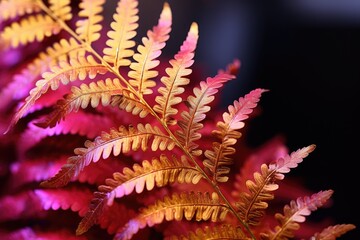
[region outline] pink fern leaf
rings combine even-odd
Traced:
[[[335,240],[347,232],[356,228],[356,226],[352,224],[339,224],[331,226],[330,226],[324,229],[320,232],[315,234],[311,239],[316,240]]]
[[[238,138],[240,138],[241,134],[238,130],[244,127],[244,120],[248,118],[259,101],[262,93],[267,90],[261,89],[257,89],[252,91],[243,97],[240,97],[238,101],[234,101],[234,104],[228,107],[228,112],[223,113],[223,121],[219,121],[217,124],[217,129],[213,131],[213,135],[220,139],[221,142],[213,142],[213,150],[206,150],[205,153],[206,158],[203,162],[205,167],[210,170],[210,171],[213,176],[213,182],[227,182],[228,176],[223,176],[230,172],[228,165],[232,165],[233,161],[229,156],[235,153],[235,149],[230,146],[236,144]]]
[[[135,61],[130,64],[131,71],[129,71],[128,75],[131,79],[129,81],[130,85],[136,88],[137,92],[141,95],[151,94],[153,92],[151,88],[157,84],[151,79],[158,75],[158,72],[152,69],[158,66],[160,62],[157,57],[161,55],[161,51],[165,46],[166,41],[169,39],[169,33],[171,30],[172,19],[172,15],[171,10],[169,4],[165,2],[157,26],[147,32],[147,37],[144,37],[142,40],[143,45],[139,45],[137,49],[138,53],[134,53],[133,57]]]
[[[71,211],[78,212],[79,216],[84,216],[87,211],[89,203],[92,197],[92,192],[87,188],[74,187],[70,187],[65,189],[39,189],[33,190],[38,197],[43,209],[46,210],[52,209],[53,210],[57,210],[59,209],[66,210],[70,209]]]
[[[185,76],[191,74],[192,70],[190,68],[194,61],[193,58],[198,39],[198,27],[196,23],[193,23],[191,26],[186,39],[180,48],[180,50],[174,57],[174,59],[170,60],[171,67],[165,69],[168,76],[161,77],[161,81],[166,87],[159,87],[158,92],[163,95],[157,96],[155,100],[158,104],[154,106],[154,110],[159,113],[163,121],[170,125],[174,125],[177,121],[170,119],[172,115],[176,115],[178,111],[176,108],[173,108],[174,105],[179,104],[182,100],[182,98],[176,96],[184,92],[184,88],[182,86],[189,84],[190,80]]]
[[[310,215],[314,211],[321,207],[329,200],[333,193],[333,190],[327,190],[325,191],[321,191],[310,196],[302,197],[297,198],[296,201],[291,201],[289,205],[285,205],[284,210],[284,215],[279,213],[275,214],[275,217],[280,224],[273,229],[275,230],[269,230],[265,233],[261,234],[262,239],[283,239],[294,238],[294,232],[300,228],[299,223],[302,223],[306,221],[306,217]]]
[[[197,156],[201,154],[201,150],[197,149],[198,145],[193,143],[201,138],[199,131],[204,126],[200,122],[205,119],[207,112],[211,109],[208,105],[214,100],[214,96],[223,85],[225,83],[235,78],[235,76],[224,73],[221,73],[212,78],[208,77],[206,81],[200,82],[200,87],[194,88],[194,96],[189,96],[187,100],[189,111],[184,111],[181,115],[182,119],[178,123],[181,130],[178,130],[176,133],[182,145],[194,155]]]

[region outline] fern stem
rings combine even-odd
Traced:
[[[211,185],[214,190],[222,199],[228,207],[232,213],[246,230],[250,235],[252,239],[257,240],[248,225],[244,222],[243,222],[235,209],[222,192],[217,183],[209,178],[209,177],[199,164],[196,161],[189,151],[182,145],[170,129],[169,129],[167,124],[162,119],[153,109],[144,98],[142,94],[137,92],[120,73],[116,66],[112,66],[102,58],[100,54],[87,42],[79,38],[79,36],[70,28],[68,24],[61,19],[54,15],[50,9],[44,4],[42,0],[37,0],[39,7],[48,15],[60,24],[61,28],[67,32],[78,41],[82,45],[86,47],[87,51],[94,55],[107,69],[115,75],[127,86],[128,90],[132,92],[156,119],[159,121],[170,137],[192,162],[197,170],[202,174],[204,179]]]

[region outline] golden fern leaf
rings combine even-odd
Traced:
[[[158,92],[162,95],[156,97],[155,101],[160,105],[154,105],[154,110],[159,113],[164,123],[172,125],[176,124],[176,120],[170,119],[172,115],[176,115],[178,111],[177,109],[173,108],[173,106],[181,102],[183,98],[175,96],[184,92],[184,88],[180,86],[189,85],[190,80],[184,76],[190,75],[192,71],[189,67],[193,64],[194,51],[195,51],[198,39],[198,27],[196,23],[192,23],[186,39],[183,43],[179,51],[170,62],[172,67],[167,68],[165,72],[169,75],[161,78],[161,82],[166,86],[164,87],[159,87]]]
[[[133,56],[134,52],[131,48],[135,46],[135,41],[131,40],[136,36],[136,29],[139,27],[137,22],[139,18],[137,14],[138,14],[138,0],[120,0],[116,9],[116,14],[112,15],[114,20],[110,25],[112,30],[108,31],[107,35],[110,39],[105,42],[108,47],[103,49],[104,56],[104,60],[108,62],[113,64],[116,69],[122,66],[129,66],[131,62],[127,57]]]
[[[307,216],[320,207],[330,198],[333,193],[332,189],[325,191],[321,191],[312,195],[309,197],[299,198],[295,201],[291,201],[289,205],[285,205],[284,210],[284,215],[279,213],[275,214],[275,217],[279,223],[279,225],[275,227],[275,231],[269,230],[265,233],[261,234],[262,239],[271,240],[286,240],[294,237],[294,231],[298,230],[300,227],[299,223],[305,222]]]
[[[356,227],[355,225],[351,224],[336,224],[338,225],[330,226],[324,229],[319,233],[317,233],[312,237],[309,239],[318,240],[335,240],[339,237],[351,230],[355,229]]]
[[[95,197],[88,211],[78,226],[77,233],[79,235],[87,231],[96,221],[106,203],[111,206],[115,198],[119,198],[132,193],[135,188],[137,193],[141,193],[144,189],[145,185],[147,190],[152,190],[156,184],[157,187],[161,187],[175,182],[184,183],[190,183],[197,184],[203,176],[201,174],[196,168],[192,167],[184,156],[179,160],[174,157],[172,159],[168,159],[165,155],[161,155],[159,159],[153,159],[151,163],[146,160],[142,162],[142,166],[135,164],[132,170],[124,167],[123,174],[118,172],[114,173],[112,179],[107,179],[105,184],[98,187],[99,192],[95,193]]]
[[[43,128],[49,127],[53,127],[63,119],[64,119],[66,115],[73,111],[77,112],[80,107],[84,109],[91,105],[91,107],[95,108],[101,103],[102,106],[106,106],[109,105],[113,96],[118,96],[122,95],[123,87],[117,78],[112,79],[108,78],[105,80],[99,80],[99,81],[90,83],[89,85],[85,84],[81,84],[80,87],[73,86],[71,89],[71,94],[67,95],[64,99],[58,101],[53,111],[44,118],[36,122],[36,125]]]
[[[126,153],[140,149],[144,151],[148,148],[148,143],[153,136],[153,140],[152,147],[153,149],[157,148],[157,145],[166,146],[169,151],[175,146],[169,136],[160,133],[162,132],[156,127],[152,128],[148,123],[146,127],[139,123],[137,129],[131,126],[127,129],[123,126],[119,127],[119,130],[112,129],[109,133],[103,132],[101,136],[96,137],[93,142],[89,140],[85,142],[85,148],[75,148],[74,153],[78,156],[73,156],[68,159],[68,161],[55,176],[48,180],[41,183],[42,186],[53,187],[58,187],[66,185],[71,180],[78,175],[83,168],[93,162],[97,162],[100,158],[107,159],[112,152],[114,156],[118,156],[121,153]]]
[[[157,76],[158,72],[152,69],[158,66],[160,62],[156,58],[161,55],[161,50],[165,47],[165,43],[169,37],[169,32],[171,31],[172,17],[170,6],[165,2],[157,25],[152,30],[147,32],[147,37],[143,37],[142,40],[143,45],[139,45],[137,48],[137,53],[134,54],[133,59],[136,61],[131,63],[130,68],[132,69],[128,74],[129,78],[130,78],[129,82],[138,92],[141,95],[151,94],[153,92],[150,88],[154,87],[157,84],[151,79]]]
[[[238,212],[241,219],[246,223],[250,225],[258,225],[261,219],[265,215],[265,210],[268,206],[267,201],[273,200],[274,196],[272,192],[278,189],[278,185],[276,184],[276,180],[281,180],[284,178],[284,174],[289,172],[291,168],[297,167],[299,163],[303,161],[303,158],[307,157],[309,153],[315,149],[315,145],[311,145],[290,153],[292,154],[279,159],[274,163],[270,164],[269,167],[265,164],[262,164],[261,169],[261,173],[255,172],[254,177],[255,182],[250,180],[246,181],[246,185],[250,193],[244,192],[240,193],[240,202],[237,202]]]
[[[26,14],[36,13],[37,12],[41,11],[41,9],[35,0],[4,0],[0,2],[0,10],[1,8],[0,15],[0,22],[5,20],[12,19],[16,17],[20,17]]]
[[[223,122],[217,122],[217,130],[215,130],[211,133],[221,140],[221,142],[213,142],[213,150],[206,150],[205,153],[206,158],[203,163],[206,168],[208,168],[213,175],[213,182],[228,182],[228,177],[223,175],[230,173],[230,169],[227,165],[231,165],[233,162],[232,158],[227,156],[231,155],[235,153],[235,148],[230,147],[236,143],[238,138],[240,138],[241,134],[238,130],[244,127],[244,123],[243,120],[247,119],[249,115],[257,105],[257,102],[260,100],[261,94],[266,90],[262,89],[257,89],[252,91],[243,98],[242,96],[238,101],[234,101],[234,104],[228,107],[228,112],[223,113]]]
[[[133,164],[133,170],[128,168],[124,168],[123,173],[114,173],[112,179],[107,179],[105,183],[106,185],[99,186],[100,191],[108,193],[108,204],[111,205],[115,198],[119,198],[132,193],[135,188],[136,193],[144,192],[145,184],[148,191],[152,190],[154,186],[161,187],[175,182],[184,183],[190,183],[197,184],[203,176],[196,168],[191,166],[184,155],[179,161],[174,155],[171,160],[162,154],[159,159],[153,159],[151,163],[145,159],[142,163],[142,167],[138,164]]]
[[[197,229],[196,232],[190,232],[185,236],[186,235],[176,236],[172,236],[168,238],[165,239],[170,240],[203,240],[207,239],[216,240],[222,240],[226,239],[237,240],[249,240],[252,238],[247,237],[244,233],[240,227],[235,227],[229,224],[224,224],[220,226],[208,227],[210,226],[205,226],[204,229],[200,228]]]
[[[115,235],[114,240],[125,240],[130,239],[136,233],[147,226],[151,226],[162,223],[164,220],[169,221],[176,220],[178,221],[184,218],[189,221],[195,219],[197,221],[208,220],[210,219],[214,222],[223,221],[229,211],[228,206],[220,202],[218,196],[215,192],[211,196],[208,192],[204,194],[200,192],[198,193],[191,192],[189,193],[183,193],[180,195],[174,193],[171,197],[165,196],[164,200],[159,200],[154,204],[142,209],[137,217],[129,221],[120,232]]]
[[[21,44],[24,45],[28,43],[32,42],[36,40],[41,41],[46,37],[50,37],[51,35],[59,33],[61,29],[60,25],[49,16],[45,15],[38,14],[36,15],[31,15],[28,17],[24,18],[19,22],[15,22],[5,28],[3,32],[1,32],[0,38],[2,38],[5,44],[9,43],[13,48],[17,47]]]
[[[82,0],[79,5],[80,10],[78,14],[79,18],[84,17],[84,19],[77,20],[76,25],[76,32],[79,36],[79,38],[83,40],[89,44],[99,39],[101,34],[99,32],[102,28],[102,24],[98,24],[103,20],[103,16],[99,14],[103,11],[103,5],[105,2],[105,0]]]
[[[55,16],[64,21],[70,20],[72,17],[70,4],[70,0],[49,0],[50,8],[51,12],[52,11]]]
[[[149,113],[148,107],[133,93],[131,91],[124,89],[123,91],[123,95],[121,96],[115,96],[112,100],[112,106],[118,106],[119,108],[132,113],[133,115],[137,115],[142,118],[146,117]]]
[[[204,126],[200,123],[206,117],[206,113],[210,110],[210,106],[207,106],[215,99],[214,95],[217,93],[219,88],[223,86],[224,83],[230,80],[235,78],[235,76],[225,73],[221,73],[212,78],[208,77],[206,81],[200,82],[200,88],[195,87],[193,91],[195,96],[189,96],[186,103],[190,111],[184,111],[181,115],[183,119],[179,121],[179,125],[181,129],[176,132],[180,142],[190,153],[196,156],[201,155],[201,150],[197,149],[198,145],[194,143],[197,140],[201,139],[201,135],[198,131]]]
[[[29,96],[25,99],[25,103],[21,107],[16,113],[13,118],[7,131],[15,125],[21,117],[23,117],[35,102],[38,99],[51,88],[53,90],[58,89],[60,82],[65,85],[69,83],[69,81],[75,81],[76,79],[83,80],[87,77],[91,79],[95,78],[97,74],[104,74],[109,70],[104,66],[96,62],[94,58],[90,54],[87,58],[83,57],[79,57],[79,59],[72,59],[68,62],[64,61],[60,62],[60,66],[55,65],[51,67],[51,72],[46,72],[42,74],[43,79],[36,81],[36,87],[31,90]]]

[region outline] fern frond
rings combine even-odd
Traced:
[[[127,130],[123,125],[117,130],[113,129],[108,133],[104,132],[101,136],[97,137],[93,142],[89,140],[85,142],[85,148],[75,148],[74,153],[78,155],[69,158],[67,163],[62,168],[53,178],[41,183],[42,186],[49,187],[58,187],[66,185],[72,178],[76,177],[83,168],[93,162],[97,162],[100,158],[107,159],[112,152],[114,156],[118,156],[121,153],[127,153],[131,150],[135,151],[141,148],[144,152],[148,147],[148,143],[151,137],[155,137],[151,147],[157,149],[159,141],[161,145],[165,145],[168,150],[170,150],[176,145],[171,143],[171,139],[169,137],[166,141],[166,135],[162,134],[158,128],[152,128],[149,124],[145,127],[139,123],[137,129],[131,126]]]
[[[261,89],[257,89],[252,91],[243,97],[240,97],[238,101],[234,101],[234,104],[228,107],[228,112],[223,113],[223,121],[219,121],[217,124],[217,129],[211,133],[218,138],[222,142],[214,142],[213,145],[212,150],[206,150],[205,153],[206,158],[203,163],[206,168],[208,168],[213,175],[213,182],[228,182],[228,177],[223,175],[230,173],[230,169],[227,165],[233,164],[233,159],[227,156],[234,154],[236,150],[231,146],[237,143],[237,139],[241,137],[241,133],[237,130],[244,128],[244,121],[257,105],[262,93],[267,90]]]
[[[133,58],[136,62],[132,62],[130,66],[131,70],[128,74],[129,78],[130,78],[129,83],[137,90],[140,95],[145,95],[150,94],[153,92],[151,88],[157,84],[151,79],[157,76],[158,72],[152,69],[158,66],[160,62],[156,60],[161,54],[161,50],[165,47],[165,43],[169,38],[169,34],[171,30],[172,18],[171,10],[169,4],[165,2],[158,22],[157,26],[153,27],[152,32],[150,29],[147,33],[147,37],[142,37],[142,45],[137,46],[137,53],[134,54]]]
[[[45,37],[49,37],[60,32],[61,28],[60,25],[49,16],[47,15],[38,14],[36,15],[31,15],[28,17],[23,18],[20,22],[14,22],[9,26],[5,27],[3,33],[2,31],[0,36],[4,41],[6,43],[10,43],[11,46],[15,48],[21,45],[25,45],[36,40],[37,41],[42,41]]]
[[[0,22],[3,21],[14,18],[24,16],[22,15],[34,13],[41,11],[41,9],[37,3],[33,0],[2,0],[0,3],[0,10],[1,8],[0,15]]]
[[[75,212],[78,212],[79,216],[84,216],[87,211],[87,207],[92,197],[92,192],[88,188],[72,187],[65,189],[38,189],[34,190],[35,195],[37,196],[43,209],[46,210],[52,209],[53,210],[57,210],[61,208],[62,210],[66,210],[70,209]]]
[[[80,10],[78,14],[79,17],[84,19],[77,20],[76,25],[76,32],[79,36],[79,38],[90,44],[100,38],[100,31],[102,28],[102,24],[98,24],[103,20],[103,16],[99,14],[103,11],[103,5],[105,2],[105,0],[82,0],[79,5]]]
[[[158,187],[162,187],[175,182],[184,183],[190,183],[197,184],[202,177],[201,173],[196,168],[191,166],[188,161],[184,156],[179,161],[174,155],[171,160],[164,155],[160,155],[159,159],[153,159],[151,163],[145,159],[142,163],[142,166],[135,164],[132,170],[128,168],[124,169],[122,174],[117,172],[113,174],[113,178],[106,180],[105,185],[99,186],[99,190],[108,193],[108,204],[111,205],[115,198],[120,198],[131,193],[135,190],[137,194],[143,192],[145,187],[149,191],[153,189],[155,185]]]
[[[181,113],[182,118],[179,122],[179,126],[181,129],[176,132],[180,142],[184,147],[186,149],[195,156],[199,156],[201,154],[201,150],[198,150],[198,145],[193,143],[201,138],[201,135],[198,131],[204,126],[200,122],[206,117],[206,113],[210,110],[210,106],[207,106],[214,100],[214,96],[223,85],[225,83],[230,80],[235,78],[235,76],[224,73],[220,73],[213,78],[208,77],[206,81],[200,82],[200,88],[196,87],[193,91],[195,96],[189,96],[187,100],[187,105],[190,111],[185,111]]]
[[[115,96],[113,97],[111,105],[114,106],[118,106],[119,108],[131,113],[134,115],[138,115],[141,119],[142,118],[146,117],[149,113],[149,109],[148,108],[135,94],[128,90],[124,89],[122,93],[122,96]]]
[[[72,17],[71,11],[70,0],[49,0],[50,8],[50,9],[54,15],[55,16],[64,21],[70,20]]]
[[[275,217],[279,223],[279,225],[275,227],[274,231],[270,230],[266,233],[261,234],[262,239],[270,240],[286,240],[294,237],[294,231],[298,230],[300,227],[299,223],[305,222],[307,216],[308,216],[314,211],[323,206],[326,201],[330,198],[333,193],[332,189],[325,191],[321,191],[312,195],[309,197],[307,196],[303,198],[299,197],[296,201],[291,201],[289,205],[285,205],[284,210],[284,215],[279,213],[275,214]]]
[[[217,194],[213,193],[211,196],[208,192],[204,194],[200,192],[198,193],[191,192],[189,193],[183,193],[180,195],[174,193],[171,197],[165,196],[164,200],[159,200],[154,204],[142,209],[137,217],[129,221],[120,232],[115,235],[114,239],[119,240],[123,240],[130,239],[136,233],[147,226],[151,227],[153,225],[162,223],[164,220],[169,221],[176,220],[178,221],[184,218],[187,220],[205,221],[210,219],[214,222],[223,221],[225,218],[229,210],[227,205],[221,203]]]
[[[131,48],[135,46],[135,41],[131,40],[136,36],[136,29],[139,27],[137,22],[139,18],[137,14],[138,14],[138,1],[134,0],[120,0],[116,9],[116,12],[113,16],[114,21],[110,24],[112,30],[108,31],[107,35],[110,39],[105,42],[108,47],[103,49],[104,56],[104,60],[111,64],[117,69],[122,66],[128,66],[132,63],[128,58],[133,56],[134,52]]]
[[[170,240],[202,240],[206,239],[217,240],[229,239],[234,240],[247,240],[252,239],[246,236],[240,227],[235,227],[229,224],[224,224],[220,226],[216,226],[212,227],[206,226],[202,229],[203,228],[199,228],[194,232],[190,232],[185,236],[186,235],[176,236],[172,236],[168,238],[165,239]]]
[[[83,81],[87,76],[91,79],[95,78],[97,74],[104,74],[108,71],[106,67],[99,63],[90,55],[87,58],[83,57],[79,57],[79,59],[70,59],[70,62],[66,62],[64,61],[60,62],[60,66],[56,66],[56,65],[51,68],[51,72],[46,72],[42,74],[43,79],[36,81],[36,87],[31,90],[29,96],[25,99],[25,103],[21,107],[16,113],[13,118],[11,122],[8,130],[16,124],[20,118],[22,118],[35,102],[38,99],[51,88],[53,91],[59,88],[60,83],[65,85],[69,83],[69,81],[74,81],[78,79]]]
[[[165,155],[161,155],[159,159],[153,159],[151,163],[146,160],[142,162],[142,166],[135,164],[132,170],[128,168],[124,168],[123,173],[117,172],[113,174],[113,178],[106,179],[105,183],[106,185],[99,186],[98,191],[95,196],[89,209],[84,218],[80,223],[77,232],[78,234],[82,234],[90,228],[103,210],[105,203],[109,206],[113,205],[115,198],[120,198],[131,193],[136,189],[136,193],[141,193],[144,189],[146,184],[146,189],[150,191],[156,186],[161,187],[175,182],[184,183],[191,183],[195,184],[199,182],[202,177],[201,173],[189,164],[188,160],[184,157],[180,160],[176,159],[174,155],[173,159],[168,159]]]
[[[311,239],[316,240],[335,240],[340,237],[344,234],[356,228],[356,226],[352,224],[338,224],[336,225],[327,227],[320,232],[315,234]]]
[[[191,74],[192,70],[190,68],[194,61],[194,51],[195,51],[198,39],[198,27],[196,23],[192,23],[186,39],[183,43],[178,53],[174,57],[174,59],[170,60],[171,67],[167,68],[165,72],[169,75],[161,78],[161,82],[165,85],[165,87],[161,87],[157,90],[162,96],[157,96],[155,100],[158,104],[154,106],[154,110],[159,113],[161,118],[163,122],[167,124],[172,125],[176,124],[176,120],[170,118],[172,115],[176,115],[178,111],[176,108],[173,108],[174,105],[179,104],[183,98],[175,96],[184,92],[184,88],[182,86],[189,84],[190,80],[185,76]]]
[[[257,172],[254,173],[254,178],[255,182],[250,180],[246,181],[246,185],[250,193],[244,192],[240,193],[240,200],[237,204],[238,210],[239,215],[244,222],[250,225],[258,225],[261,219],[265,215],[265,210],[268,206],[267,201],[273,200],[274,196],[272,192],[278,189],[278,185],[276,183],[277,180],[282,180],[284,177],[284,173],[288,173],[290,169],[298,166],[298,163],[302,162],[303,158],[307,157],[309,153],[315,149],[315,145],[311,145],[291,153],[284,158],[280,158],[274,163],[269,165],[269,167],[265,164],[261,164],[261,173]]]
[[[87,84],[81,84],[80,87],[73,86],[71,89],[71,94],[67,95],[64,100],[59,100],[54,108],[54,110],[43,119],[37,122],[36,125],[44,128],[50,126],[48,127],[53,127],[57,124],[68,115],[71,111],[77,112],[80,107],[84,109],[91,105],[91,107],[95,108],[101,103],[102,106],[106,106],[109,105],[113,96],[118,96],[122,94],[123,87],[117,78],[112,79],[108,78],[105,81],[101,80]]]

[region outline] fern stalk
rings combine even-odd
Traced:
[[[37,3],[42,10],[52,18],[60,24],[61,28],[67,32],[78,41],[82,45],[101,62],[104,66],[121,80],[127,87],[129,91],[131,91],[156,119],[163,127],[169,136],[191,161],[195,166],[196,169],[201,173],[203,177],[219,196],[220,196],[232,213],[246,230],[248,232],[252,239],[256,239],[254,235],[249,227],[246,223],[242,221],[239,215],[236,210],[224,195],[219,186],[216,182],[211,179],[196,161],[193,156],[180,142],[169,128],[167,124],[163,120],[153,109],[144,98],[141,93],[140,95],[120,73],[118,69],[117,70],[115,66],[113,67],[101,57],[101,56],[90,44],[83,40],[79,38],[78,34],[73,31],[63,20],[54,15],[50,9],[40,0],[37,0]]]

